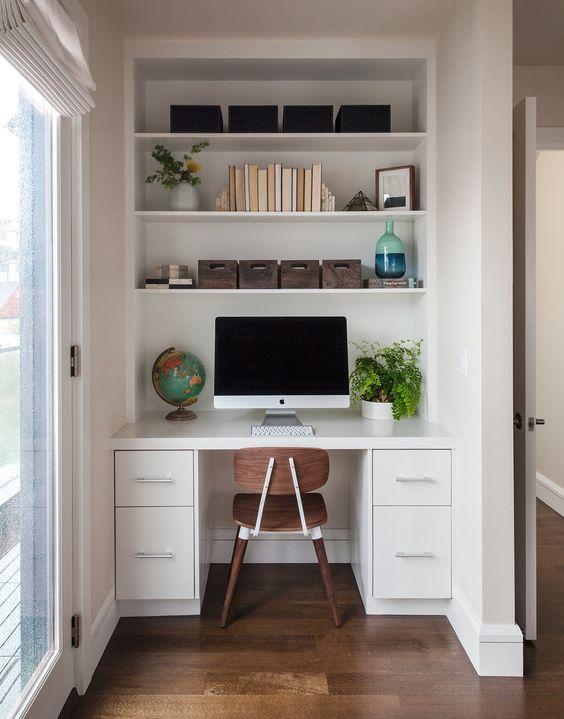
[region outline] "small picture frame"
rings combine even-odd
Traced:
[[[412,165],[406,165],[375,170],[376,190],[376,203],[378,210],[414,210],[414,183],[415,167]]]

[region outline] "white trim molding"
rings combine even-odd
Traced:
[[[90,635],[87,647],[88,655],[85,668],[85,676],[82,677],[82,693],[86,690],[91,680],[93,674],[112,635],[116,627],[120,617],[118,606],[115,596],[115,587],[112,587],[108,593],[96,615],[92,621],[90,627]]]
[[[261,531],[260,535],[250,542],[245,555],[245,563],[316,563],[315,551],[310,537],[304,537],[301,531],[294,534],[286,533],[281,538],[279,533],[272,533]],[[350,554],[349,529],[337,529],[323,528],[323,536],[329,563],[350,563]],[[211,563],[227,563],[231,561],[236,529],[232,528],[217,528],[212,530],[212,540]]]
[[[564,517],[564,488],[548,478],[539,472],[536,473],[536,494],[537,498],[560,515]]]
[[[485,624],[481,622],[466,598],[459,590],[455,587],[447,616],[458,638],[466,652],[476,671],[481,676],[523,676],[523,637],[520,628],[515,624]]]

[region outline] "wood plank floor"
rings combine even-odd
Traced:
[[[334,629],[316,565],[245,565],[242,569],[232,625],[223,631],[218,626],[227,576],[227,566],[217,565],[212,568],[202,617],[134,618],[121,620],[97,670],[86,696],[82,698],[72,719],[239,719],[317,718],[342,719],[386,718],[394,719],[563,719],[564,711],[564,519],[539,502],[539,640],[526,645],[526,678],[478,678],[445,617],[365,617],[349,565],[333,565],[336,588],[344,622],[342,629]]]

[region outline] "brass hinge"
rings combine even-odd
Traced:
[[[70,348],[70,377],[78,377],[80,373],[80,349],[78,345],[72,345]]]
[[[71,648],[78,648],[80,645],[80,615],[76,614],[71,617]]]

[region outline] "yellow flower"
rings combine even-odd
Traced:
[[[200,172],[202,170],[202,166],[196,161],[193,159],[191,160],[186,162],[186,168],[189,172],[194,173]]]

